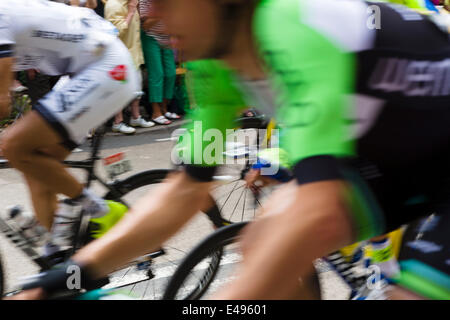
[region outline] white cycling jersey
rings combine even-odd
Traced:
[[[9,0],[0,2],[0,57],[11,56],[15,58],[15,71],[30,69],[39,69],[42,73],[50,75],[58,75],[78,72],[86,66],[100,58],[105,47],[115,38],[116,30],[112,24],[98,16],[92,9],[71,7],[63,4],[42,0]]]
[[[70,149],[81,143],[89,130],[101,124],[121,110],[134,99],[141,88],[141,80],[128,50],[117,36],[117,31],[113,25],[100,17],[91,9],[73,7],[44,0],[0,0],[0,57],[15,57],[15,71],[30,69],[38,69],[41,73],[49,75],[59,75],[70,74],[70,80],[56,86],[35,105],[33,110],[41,115],[46,121],[61,137],[61,142]]]

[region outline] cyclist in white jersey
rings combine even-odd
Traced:
[[[39,101],[30,112],[4,132],[0,138],[0,148],[12,166],[23,173],[29,187],[37,219],[46,228],[51,229],[57,205],[56,194],[63,194],[73,200],[70,204],[90,211],[94,214],[103,215],[108,211],[106,204],[87,190],[66,169],[60,162],[69,155],[71,150],[83,141],[88,131],[99,125],[122,109],[135,98],[136,93],[140,91],[140,78],[133,65],[132,59],[127,49],[117,37],[113,25],[99,17],[91,9],[70,7],[63,4],[42,0],[0,1],[0,87],[0,119],[8,115],[10,106],[9,93],[13,72],[28,69],[36,69],[47,75],[71,75],[71,80],[53,90]]]

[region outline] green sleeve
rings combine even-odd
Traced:
[[[291,0],[279,1],[267,0],[260,3],[255,15],[254,28],[259,48],[273,80],[277,96],[277,123],[281,129],[280,134],[281,147],[288,152],[291,164],[297,164],[300,160],[313,156],[323,155],[344,156],[353,154],[353,142],[349,140],[346,119],[350,112],[346,97],[352,91],[354,72],[352,56],[343,52],[327,38],[302,22],[300,2]]]
[[[226,140],[226,130],[235,128],[234,120],[237,118],[239,111],[245,108],[245,104],[240,92],[234,85],[233,77],[231,71],[218,61],[214,60],[202,60],[185,64],[187,69],[186,84],[192,109],[189,113],[188,119],[191,120],[185,127],[187,131],[183,137],[182,148],[184,152],[182,159],[186,163],[203,166],[214,166],[220,164],[223,159],[223,147]]]

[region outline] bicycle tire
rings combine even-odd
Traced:
[[[102,197],[107,200],[121,201],[120,197],[124,196],[127,193],[137,188],[147,185],[159,183],[163,181],[167,177],[169,173],[173,172],[172,170],[164,169],[157,170],[149,170],[138,173],[129,177],[124,180],[114,183],[113,182],[113,187],[121,194],[117,195],[110,191]]]
[[[184,281],[195,266],[199,263],[206,257],[218,252],[222,251],[224,246],[233,242],[236,238],[241,230],[246,226],[248,222],[241,222],[239,223],[235,223],[221,228],[206,238],[200,243],[186,256],[172,276],[166,289],[163,296],[163,300],[174,300]],[[197,293],[195,297],[188,296],[183,300],[193,300],[201,298],[214,278],[212,277]],[[214,276],[216,275],[217,271],[216,269]]]
[[[248,223],[249,222],[239,222],[221,228],[206,238],[200,243],[187,255],[173,275],[164,293],[163,298],[165,300],[174,300],[188,275],[192,272],[193,268],[201,262],[206,257],[219,251],[222,256],[224,247],[234,242],[239,238],[239,234]],[[320,300],[322,297],[319,277],[316,270],[306,283],[307,287],[316,299]],[[218,268],[214,273],[213,277],[197,292],[195,296],[188,296],[183,300],[195,300],[201,298],[207,290],[209,285],[211,284],[218,272]]]
[[[120,197],[124,196],[128,193],[138,188],[163,182],[166,177],[173,171],[168,169],[150,170],[133,175],[122,181],[115,183],[114,187],[119,194],[115,194],[112,192],[108,192],[104,197],[104,199],[111,200],[120,201]],[[208,267],[208,271],[200,280],[198,284],[192,291],[192,296],[196,297],[198,291],[203,285],[203,283],[208,282],[211,276],[208,272],[216,273],[219,266],[221,258],[220,251],[216,257]],[[220,211],[215,202],[214,205],[205,213],[209,220],[215,228],[222,227],[226,221],[220,216]]]

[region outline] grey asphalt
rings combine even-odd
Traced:
[[[137,135],[127,136],[109,132],[103,141],[101,154],[102,158],[119,152],[125,152],[132,165],[133,171],[126,174],[122,178],[141,171],[153,169],[171,168],[170,154],[175,142],[171,139],[171,134],[182,122],[178,121],[171,125],[163,127],[159,126],[148,129],[138,129]],[[126,289],[138,298],[157,298],[180,259],[189,249],[213,230],[205,216],[199,215],[173,239],[167,245],[170,251],[162,261],[155,265],[153,270],[156,276],[153,280],[141,282],[135,285],[127,286]],[[38,267],[26,256],[9,242],[4,236],[0,234],[0,256],[5,270],[7,291],[15,289],[21,277],[32,275],[38,272]],[[1,169],[0,174],[0,214],[7,206],[20,204],[27,210],[31,210],[31,206],[28,193],[20,174],[12,169]],[[345,299],[348,291],[340,279],[319,260],[317,266],[325,299]],[[248,201],[239,193],[229,199],[229,203],[238,203],[229,205],[230,209],[222,201],[224,211],[239,210],[247,216],[249,211],[254,211]],[[139,280],[142,275],[142,271],[136,271],[135,266],[115,273],[113,284],[120,284],[135,279]],[[89,140],[81,146],[82,152],[71,154],[70,159],[79,160],[87,158],[89,148]],[[86,178],[82,171],[71,169],[72,173],[82,181]],[[130,197],[132,202],[150,190],[145,190]],[[97,171],[103,178],[107,175],[99,162]],[[100,186],[94,184],[93,189],[97,192],[104,192]],[[229,275],[223,275],[223,282],[227,281]],[[225,264],[230,264],[229,260],[225,259]]]

